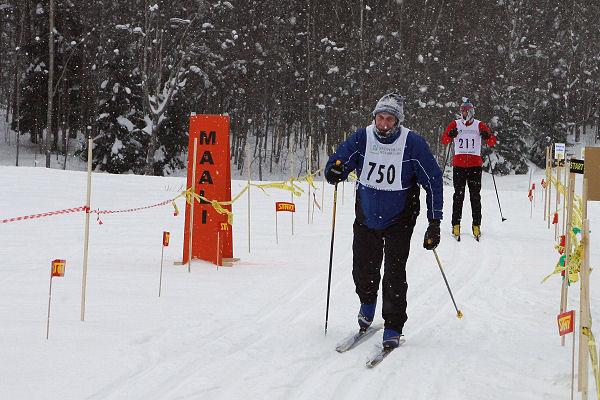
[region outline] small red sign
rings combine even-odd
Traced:
[[[169,244],[170,233],[168,232],[163,232],[163,246],[168,246]]]
[[[295,205],[294,203],[284,202],[276,202],[276,211],[282,211],[295,212]]]
[[[562,336],[566,334],[574,332],[574,323],[575,321],[574,310],[558,315],[557,318],[559,331],[559,335]]]
[[[64,277],[65,272],[66,260],[57,259],[52,261],[51,268],[51,277]]]

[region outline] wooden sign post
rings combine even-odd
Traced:
[[[164,248],[168,246],[169,244],[170,233],[165,231],[164,233],[163,231],[163,237],[161,255],[160,273],[159,286],[159,291],[158,295],[160,298],[161,294],[162,282],[163,268]]]
[[[549,158],[549,147],[546,147],[545,171],[545,175],[546,179],[545,182],[542,178],[542,187],[544,191],[543,200],[544,198],[544,211],[543,215],[544,217],[544,221],[546,221],[547,215],[547,205],[548,189],[548,185],[547,181],[548,181]]]
[[[276,234],[276,242],[278,245],[278,222],[277,213],[280,211],[285,211],[293,213],[291,214],[295,213],[295,204],[290,202],[276,202],[275,214],[276,218],[275,222],[276,222],[275,226]],[[292,228],[292,236],[293,234],[293,226]]]
[[[65,272],[66,260],[58,259],[52,261],[51,266],[50,282],[49,289],[48,313],[47,320],[47,331],[46,340],[49,336],[49,329],[50,313],[51,305],[52,283],[52,278],[56,276],[57,277],[64,277]]]
[[[567,188],[567,195],[563,210],[567,210],[567,215],[566,222],[563,226],[563,234],[565,238],[564,252],[565,256],[564,266],[565,266],[564,276],[561,293],[561,301],[560,312],[562,313],[566,312],[569,281],[570,280],[568,267],[570,260],[571,248],[572,218],[574,198],[575,180],[575,174],[570,170]],[[561,345],[565,346],[565,339],[562,335]],[[565,174],[566,172],[566,165],[565,167]]]
[[[588,385],[588,341],[587,334],[590,329],[589,278],[590,264],[590,232],[589,221],[587,217],[587,201],[600,201],[600,148],[592,147],[585,147],[585,158],[583,192],[582,203],[582,235],[583,253],[581,267],[580,316],[579,351],[578,386],[579,390],[582,394],[582,399],[587,399]]]
[[[564,339],[564,335],[574,332],[575,318],[574,310],[559,314],[557,317],[559,331],[559,335]],[[574,376],[575,354],[575,336],[573,333],[572,363],[571,399],[573,399],[574,385]]]

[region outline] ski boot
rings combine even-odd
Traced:
[[[477,241],[479,241],[481,234],[480,230],[480,226],[478,225],[474,225],[472,226],[473,234],[474,236]]]
[[[376,307],[376,302],[370,304],[362,304],[359,310],[358,319],[358,323],[360,328],[360,332],[363,333],[369,328],[373,321]]]
[[[453,225],[453,229],[452,233],[454,237],[457,241],[460,241],[460,224],[456,224],[458,225]]]
[[[401,337],[404,336],[399,332],[395,330],[386,328],[384,331],[383,336],[383,340],[382,344],[384,349],[386,349],[390,350],[398,347],[400,344]]]

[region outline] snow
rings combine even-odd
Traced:
[[[119,116],[115,119],[117,119],[118,124],[126,128],[130,133],[134,131],[135,127],[133,123],[127,118],[123,116]]]
[[[230,269],[195,260],[190,267],[173,265],[183,256],[184,199],[176,200],[181,215],[174,217],[172,205],[126,213],[102,214],[100,226],[94,213],[91,219],[84,322],[80,321],[85,214],[81,212],[1,224],[0,235],[3,269],[0,278],[0,377],[0,399],[95,399],[398,399],[442,399],[446,400],[565,399],[571,394],[571,334],[563,348],[556,329],[561,281],[556,275],[541,285],[541,280],[553,271],[559,256],[554,247],[554,228],[548,230],[542,215],[544,209],[540,194],[542,171],[534,170],[532,182],[538,187],[532,219],[527,194],[529,175],[495,177],[505,222],[501,220],[491,175],[484,173],[482,195],[483,214],[482,239],[478,244],[470,235],[470,206],[465,201],[463,240],[457,243],[449,236],[452,188],[446,185],[442,242],[437,251],[455,299],[465,317],[458,319],[433,254],[421,248],[426,222],[423,210],[415,228],[408,265],[408,320],[404,331],[407,342],[372,371],[363,366],[382,339],[380,333],[347,354],[337,354],[334,346],[357,328],[358,301],[351,277],[352,252],[353,184],[339,184],[328,330],[324,336],[325,309],[331,232],[333,188],[317,179],[317,201],[324,199],[324,212],[315,211],[312,223],[308,223],[306,196],[296,200],[293,237],[291,233],[291,215],[278,215],[279,244],[275,242],[274,202],[291,200],[288,191],[251,189],[251,248],[248,252],[247,194],[234,203],[234,255],[242,259]],[[1,219],[83,206],[86,198],[86,172],[11,166],[10,153],[0,152]],[[121,210],[156,204],[175,197],[185,188],[185,178],[95,174],[92,178],[92,210]],[[49,337],[46,341],[50,261],[58,258],[67,260],[65,277],[53,279]],[[598,227],[599,203],[590,202],[592,267],[600,258]],[[591,273],[591,311],[594,318],[600,308],[599,275]],[[163,231],[171,232],[170,246],[165,248],[161,298],[158,293]],[[578,309],[579,284],[570,286],[568,309]],[[246,181],[232,181],[233,197],[245,187]],[[596,387],[590,367],[590,396]],[[379,303],[375,323],[382,323]],[[577,176],[577,193],[581,193],[581,177]],[[24,160],[32,158],[24,147]]]

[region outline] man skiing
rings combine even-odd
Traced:
[[[400,95],[391,93],[381,97],[373,112],[374,123],[357,131],[338,147],[328,160],[326,167],[326,180],[332,184],[345,180],[354,169],[359,177],[356,189],[355,220],[353,227],[353,276],[355,287],[361,303],[358,316],[358,323],[361,331],[366,331],[373,322],[381,277],[380,271],[384,252],[385,258],[383,279],[382,314],[384,320],[383,347],[391,350],[399,345],[406,318],[407,301],[406,262],[409,254],[410,242],[420,207],[419,194],[419,185],[425,189],[429,225],[425,234],[423,246],[429,250],[435,249],[440,242],[440,223],[443,205],[443,183],[441,171],[427,143],[421,136],[401,125],[404,119],[403,99]]]
[[[460,242],[460,226],[462,215],[462,210],[466,187],[468,184],[472,213],[472,231],[475,238],[479,240],[481,233],[480,227],[481,223],[481,198],[480,194],[482,170],[481,145],[483,139],[490,147],[496,144],[496,138],[484,122],[474,119],[475,109],[469,98],[460,107],[462,118],[451,122],[447,127],[441,139],[443,144],[447,145],[454,141],[455,155],[453,159],[453,182],[454,188],[452,222],[452,232],[455,238]]]

